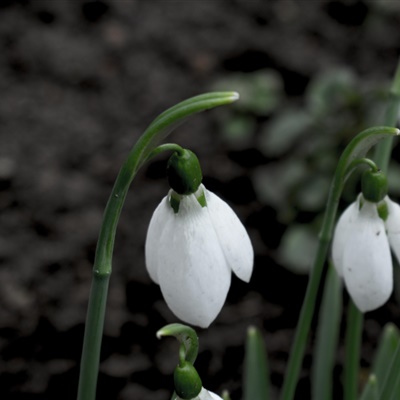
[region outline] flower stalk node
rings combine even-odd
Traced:
[[[198,189],[202,181],[202,173],[199,161],[196,155],[191,151],[187,149],[182,149],[182,151],[176,151],[170,158],[167,165],[167,176],[170,187],[177,193],[181,195],[189,195],[195,193]]]
[[[375,203],[379,203],[384,199],[387,194],[388,190],[388,181],[386,176],[381,170],[375,171],[371,170],[367,170],[362,174],[361,183],[362,191],[364,199],[371,202]]]

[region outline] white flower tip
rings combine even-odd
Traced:
[[[157,339],[161,339],[164,335],[163,336],[163,331],[162,329],[158,331],[157,330],[156,335]]]
[[[357,298],[357,297],[351,294],[352,300],[353,298],[354,303],[361,312],[364,313],[378,309],[386,303],[390,297],[392,290],[387,290],[386,292],[376,293],[368,298],[362,297]]]
[[[240,97],[239,93],[237,92],[233,92],[232,91],[231,96],[232,101],[237,101]]]
[[[400,130],[396,128],[396,135],[400,135]]]

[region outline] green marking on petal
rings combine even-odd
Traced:
[[[180,203],[182,199],[183,196],[180,195],[174,191],[171,191],[171,192],[169,200],[170,205],[174,211],[174,212],[176,215],[179,211]]]
[[[198,191],[195,194],[195,196],[197,200],[201,206],[202,208],[207,207],[207,203],[204,189],[201,186]]]
[[[386,221],[389,215],[388,207],[385,201],[383,201],[378,204],[377,205],[377,209],[379,217],[384,221]]]

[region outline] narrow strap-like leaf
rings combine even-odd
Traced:
[[[313,359],[314,361],[312,369],[312,398],[315,400],[331,400],[333,392],[332,376],[335,363],[335,357],[337,350],[342,304],[341,288],[342,288],[341,280],[331,264],[328,271],[321,305],[319,313],[315,350]]]
[[[244,400],[268,400],[270,387],[266,351],[262,337],[258,329],[254,327],[249,327],[247,334],[244,377]]]
[[[379,400],[379,389],[377,377],[373,374],[372,373],[369,377],[362,394],[360,398],[360,400]]]
[[[385,381],[388,373],[390,365],[397,348],[399,344],[400,336],[398,328],[392,323],[389,323],[384,326],[383,332],[380,338],[378,346],[375,355],[371,370],[376,377],[381,386]]]

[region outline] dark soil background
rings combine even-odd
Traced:
[[[279,391],[307,279],[286,269],[278,256],[282,237],[289,222],[309,223],[321,213],[325,199],[311,210],[290,202],[291,218],[282,218],[274,205],[259,194],[253,173],[292,154],[293,148],[274,156],[261,151],[260,131],[276,113],[293,105],[301,106],[310,84],[323,72],[346,68],[357,81],[358,88],[380,87],[385,92],[396,66],[400,42],[400,10],[397,1],[266,1],[136,0],[128,1],[0,0],[0,398],[4,399],[72,399],[76,396],[81,348],[94,252],[103,210],[120,166],[138,137],[157,114],[186,98],[220,87],[225,80],[239,75],[244,82],[258,72],[268,69],[278,75],[282,94],[278,106],[268,114],[233,106],[214,110],[195,117],[172,134],[170,140],[196,151],[202,163],[205,185],[230,203],[247,227],[255,248],[255,270],[250,285],[235,278],[224,309],[208,330],[198,329],[201,347],[197,365],[205,387],[219,393],[228,388],[233,400],[241,398],[243,347],[247,327],[253,324],[262,330],[268,352],[274,395]],[[168,189],[165,177],[166,155],[143,168],[135,179],[123,211],[118,231],[105,326],[98,399],[118,399],[167,400],[173,389],[172,372],[177,360],[178,345],[173,339],[156,340],[155,332],[167,323],[177,322],[146,272],[143,253],[147,226],[153,211]],[[393,297],[387,305],[366,316],[361,364],[368,368],[381,328],[386,321],[400,322],[399,304]],[[306,356],[297,398],[309,398],[309,373],[312,360],[310,348]],[[226,125],[239,116],[246,118],[239,142],[224,134]],[[342,108],[328,111],[330,127],[347,121]],[[341,397],[340,379],[343,350],[341,342],[335,379],[337,399]],[[364,126],[360,118],[338,142],[341,146]],[[279,192],[278,180],[269,188]],[[325,169],[330,180],[333,165]]]

